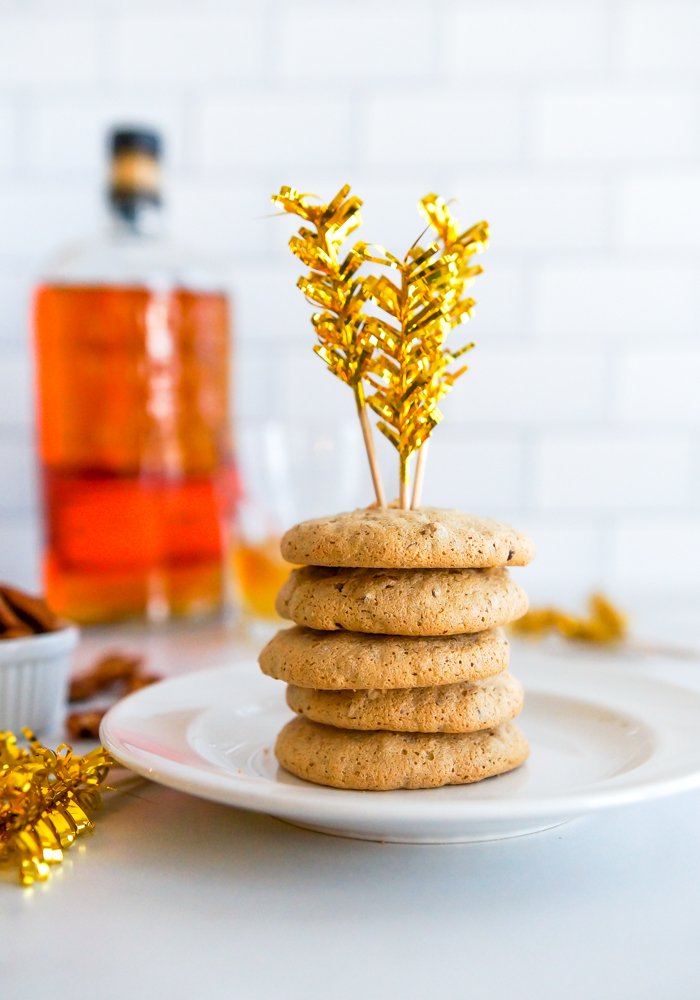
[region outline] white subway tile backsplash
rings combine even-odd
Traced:
[[[313,339],[310,334],[307,342],[292,350],[284,350],[282,345],[277,347],[275,353],[283,370],[281,378],[281,399],[277,402],[281,412],[289,422],[314,420],[329,426],[355,418],[356,410],[352,390],[329,372],[325,364],[312,350]]]
[[[605,68],[608,28],[605,6],[599,4],[540,2],[518,3],[493,1],[487,5],[466,2],[458,5],[443,28],[447,53],[447,66],[452,75],[463,78],[495,74],[538,76],[565,73],[597,73]]]
[[[175,98],[145,94],[133,90],[107,96],[90,94],[55,97],[49,95],[33,103],[29,123],[27,156],[30,167],[46,176],[54,176],[77,171],[89,176],[92,183],[104,177],[106,170],[107,135],[115,125],[137,125],[156,128],[163,138],[165,163],[169,169],[180,168],[183,162],[185,141],[180,103]]]
[[[67,242],[93,235],[98,228],[102,215],[99,183],[94,188],[60,183],[40,184],[39,183],[0,184],[0,254],[38,256],[42,259]]]
[[[0,428],[9,425],[29,426],[33,419],[33,395],[32,374],[30,370],[29,358],[26,354],[0,357]]]
[[[620,238],[623,246],[648,251],[655,250],[674,251],[700,248],[700,171],[697,170],[632,177],[622,183],[620,195]]]
[[[415,79],[416,74],[429,70],[433,53],[432,46],[433,19],[426,6],[412,2],[403,2],[400,16],[396,17],[396,8],[371,4],[333,5],[326,3],[296,3],[283,7],[278,30],[280,37],[279,61],[275,68],[278,75],[296,80],[389,79],[402,78]]]
[[[346,166],[332,181],[325,179],[319,184],[312,175],[308,188],[326,199],[332,197],[343,183],[352,183],[352,193],[364,201],[361,211],[363,225],[350,237],[351,243],[357,240],[380,244],[395,254],[403,256],[424,231],[426,223],[417,206],[420,199],[437,190],[447,198],[454,195],[457,185],[445,181],[438,171],[431,167],[418,166],[397,178],[395,169],[380,170],[364,167],[359,171]],[[465,228],[479,220],[470,213],[469,205],[454,201],[453,208]],[[420,239],[423,244],[431,237],[431,229]]]
[[[461,335],[468,341],[475,341],[477,347],[490,345],[505,340],[522,341],[529,330],[528,296],[530,282],[528,273],[521,267],[492,263],[488,251],[478,260],[484,267],[484,273],[477,277],[468,294],[477,302],[467,326],[461,326],[451,335],[453,340]]]
[[[522,508],[525,494],[525,453],[518,434],[477,433],[473,427],[460,425],[457,421],[450,421],[436,429],[430,443],[424,497],[424,503],[437,506],[456,507],[482,514],[502,515],[506,510]]]
[[[31,439],[27,436],[18,436],[14,433],[10,434],[5,429],[0,436],[0,468],[2,472],[0,479],[0,513],[6,512],[13,515],[35,509],[36,504],[37,489],[36,480],[36,471]]]
[[[638,435],[615,433],[555,433],[545,435],[536,450],[534,467],[535,487],[537,502],[544,510],[618,510],[643,511],[650,508],[681,510],[691,502],[691,468],[693,453],[690,441],[682,435]]]
[[[280,374],[276,368],[271,377],[265,359],[280,348],[277,342],[260,338],[254,341],[238,339],[238,316],[234,305],[232,334],[234,343],[231,376],[231,411],[234,421],[238,424],[251,423],[256,424],[267,419],[280,419],[276,404],[280,394]]]
[[[235,185],[184,179],[171,181],[167,190],[170,230],[175,238],[203,254],[239,254],[245,257],[252,257],[264,250],[268,239],[269,221],[263,217],[273,211],[267,185]]]
[[[0,171],[5,171],[12,167],[15,161],[16,151],[16,118],[12,105],[8,102],[6,103],[0,103]]]
[[[315,341],[310,315],[318,308],[310,305],[296,285],[298,278],[304,271],[303,266],[289,252],[289,259],[277,264],[243,265],[233,265],[231,274],[236,300],[236,309],[241,339],[254,341],[260,338],[279,340],[295,340],[301,350]]]
[[[568,264],[551,263],[543,267],[537,279],[535,289],[535,328],[543,338],[578,344],[623,341],[627,339],[672,342],[697,335],[700,328],[698,266],[692,263],[648,262],[625,263],[614,260],[595,263],[581,260]]]
[[[461,377],[442,407],[454,418],[475,423],[488,422],[539,423],[600,419],[606,412],[606,380],[604,366],[600,357],[591,353],[543,352],[524,349],[495,351],[484,348],[468,353],[460,363],[468,363],[470,370]]]
[[[687,598],[689,591],[696,594],[700,588],[700,524],[697,517],[666,517],[644,519],[634,518],[624,521],[612,529],[610,556],[611,565],[610,584],[615,588],[632,592]]]
[[[330,165],[346,162],[351,154],[350,125],[350,103],[341,91],[339,96],[297,96],[281,90],[276,96],[242,94],[236,97],[211,96],[203,99],[193,153],[197,165],[207,169],[222,169],[236,167],[268,167],[280,171],[290,167]]]
[[[619,415],[626,420],[651,422],[674,421],[692,423],[700,422],[700,350],[655,350],[634,352],[622,360],[619,396]]]
[[[451,199],[463,229],[484,217],[493,231],[482,274],[470,290],[478,304],[471,322],[452,333],[450,344],[477,341],[467,373],[444,402],[445,419],[432,438],[425,500],[498,516],[534,534],[539,550],[536,562],[520,573],[535,602],[578,603],[593,586],[616,592],[700,585],[699,423],[700,419],[700,110],[697,62],[700,8],[687,0],[490,0],[426,4],[411,0],[358,0],[352,5],[309,0],[252,5],[236,0],[125,0],[99,5],[83,0],[28,0],[0,6],[0,577],[35,586],[38,550],[28,318],[31,287],[50,252],[99,228],[105,174],[103,137],[110,126],[129,123],[156,126],[165,137],[165,199],[174,236],[217,264],[234,295],[233,409],[241,427],[276,421],[296,447],[313,438],[351,442],[354,492],[318,477],[334,463],[297,470],[296,509],[306,515],[338,503],[367,502],[372,494],[358,439],[352,394],[313,353],[312,311],[295,285],[304,269],[285,246],[300,220],[273,218],[270,194],[286,183],[329,199],[346,181],[363,200],[365,224],[355,236],[403,254],[424,228],[415,203],[431,190]],[[377,445],[390,496],[396,494],[396,450],[377,433]]]
[[[436,161],[436,143],[443,162],[456,165],[489,162],[511,162],[520,156],[522,145],[522,112],[518,96],[481,94],[465,91],[461,96],[450,92],[438,92],[426,97],[417,90],[411,93],[371,97],[359,131],[359,146],[363,163],[399,167],[405,162],[428,167]],[[429,127],[421,131],[421,123],[426,123]]]
[[[601,527],[572,519],[521,515],[517,522],[519,528],[529,534],[536,544],[536,557],[529,566],[510,570],[515,579],[526,589],[532,606],[542,603],[555,603],[559,606],[575,608],[593,588],[601,587],[604,579],[605,538]]]
[[[77,84],[92,85],[99,78],[101,57],[96,17],[43,12],[38,16],[20,13],[16,5],[5,5],[1,18],[0,43],[0,86],[16,86],[46,87],[50,90],[53,85]]]
[[[462,214],[466,211],[469,219],[487,218],[491,228],[492,247],[521,250],[600,247],[604,245],[607,226],[606,191],[603,183],[584,178],[572,179],[553,176],[518,176],[502,177],[475,177],[456,183],[455,192]]]
[[[19,350],[24,351],[24,357],[28,356],[28,336],[32,291],[36,275],[36,265],[30,264],[24,267],[10,266],[0,269],[0,358],[6,353],[13,355]]]
[[[40,533],[36,517],[9,515],[5,515],[0,524],[0,580],[25,589],[31,592],[41,591],[40,568]]]
[[[536,158],[547,161],[604,161],[665,160],[692,155],[695,150],[696,101],[692,88],[659,86],[652,87],[638,86],[598,86],[550,90],[535,101],[534,147]]]
[[[622,27],[621,63],[625,70],[637,73],[663,71],[697,73],[700,44],[700,8],[694,0],[645,2],[641,0],[634,0],[625,4],[623,8]]]
[[[253,6],[246,11],[214,12],[205,10],[173,11],[166,16],[161,13],[129,13],[116,18],[111,37],[114,78],[122,82],[144,84],[167,83],[180,87],[189,86],[200,87],[213,84],[258,79],[262,74],[264,43],[262,11]]]

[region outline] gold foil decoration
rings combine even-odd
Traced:
[[[0,867],[16,867],[21,885],[27,886],[48,878],[51,865],[61,862],[65,849],[71,846],[77,836],[94,829],[88,812],[99,807],[101,802],[98,786],[103,783],[114,761],[102,746],[82,757],[74,756],[71,748],[64,744],[54,752],[38,742],[30,731],[23,730],[30,744],[28,749],[19,749],[15,736],[9,732],[0,732]]]
[[[567,638],[591,643],[606,644],[620,643],[626,639],[628,631],[627,617],[608,599],[600,593],[594,593],[589,600],[589,612],[587,616],[575,616],[554,608],[534,608],[519,620],[511,624],[510,628],[514,633],[529,637],[541,637],[548,633],[557,632]]]
[[[322,311],[312,314],[312,322],[319,341],[313,349],[326,363],[331,372],[352,388],[367,450],[378,506],[385,507],[386,503],[365,403],[363,380],[367,374],[375,344],[367,332],[363,310],[367,297],[364,282],[355,275],[363,262],[362,243],[352,247],[342,261],[338,257],[341,245],[361,224],[360,199],[349,196],[350,186],[346,184],[328,205],[310,203],[309,199],[316,196],[300,193],[286,185],[271,199],[288,213],[297,214],[314,228],[303,227],[288,243],[292,251],[310,270],[309,276],[299,278],[298,286],[312,304],[320,306]]]
[[[468,344],[455,351],[445,348],[445,338],[454,327],[468,319],[475,304],[473,299],[463,297],[463,293],[483,268],[471,265],[470,257],[487,246],[488,226],[484,222],[461,234],[445,202],[436,195],[428,195],[419,204],[419,208],[439,235],[439,241],[423,250],[416,242],[401,260],[380,247],[378,256],[365,247],[364,258],[397,271],[401,281],[394,281],[386,275],[365,277],[365,287],[375,304],[394,320],[393,324],[375,317],[367,317],[366,326],[377,341],[378,350],[371,364],[368,379],[374,390],[367,402],[380,417],[378,428],[398,450],[400,465],[400,506],[405,510],[409,505],[410,479],[409,461],[413,453],[423,448],[442,417],[437,405],[467,368],[450,369],[450,365],[475,345]],[[423,468],[419,465],[411,507],[419,507]]]
[[[323,308],[311,317],[319,342],[314,349],[333,373],[353,388],[379,505],[386,506],[366,405],[380,417],[378,428],[398,450],[400,466],[400,507],[409,508],[410,475],[409,462],[414,452],[421,451],[411,506],[418,507],[428,438],[442,417],[437,404],[467,368],[449,368],[473,343],[451,352],[443,342],[452,328],[467,319],[476,303],[463,293],[483,269],[470,263],[473,255],[482,252],[488,241],[488,225],[484,221],[462,233],[444,200],[432,193],[419,202],[419,209],[439,238],[424,251],[416,241],[402,260],[380,247],[357,242],[341,262],[338,255],[341,244],[360,224],[360,199],[348,196],[351,188],[346,184],[328,205],[309,203],[311,197],[284,186],[272,201],[308,222],[314,228],[302,227],[289,243],[294,254],[312,270],[297,283],[309,301]],[[378,263],[398,272],[397,282],[385,275],[360,277],[357,272],[364,262]],[[393,322],[366,313],[365,306],[370,298]],[[372,388],[371,396],[365,397],[364,381]]]
[[[488,247],[489,227],[487,222],[482,221],[460,234],[456,218],[452,215],[446,202],[436,194],[430,194],[420,201],[418,207],[419,211],[436,232],[442,245],[443,253],[455,255],[455,272],[452,283],[453,294],[456,305],[455,311],[448,316],[452,327],[470,315],[476,303],[473,299],[462,299],[463,293],[483,271],[483,266],[471,264],[471,257],[482,252]]]

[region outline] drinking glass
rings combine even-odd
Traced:
[[[237,444],[243,487],[233,552],[233,571],[240,603],[247,616],[271,619],[275,617],[274,602],[276,594],[288,576],[290,565],[282,559],[279,549],[280,538],[287,529],[299,521],[365,506],[373,500],[371,480],[367,470],[361,431],[357,421],[340,422],[334,425],[318,421],[302,423],[268,421],[239,427]]]

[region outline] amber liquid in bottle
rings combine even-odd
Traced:
[[[161,292],[142,287],[56,284],[41,286],[35,304],[40,452],[45,518],[45,579],[49,603],[59,613],[84,624],[142,614],[152,619],[215,609],[224,597],[225,529],[235,489],[228,424],[228,319],[225,295],[177,288]]]

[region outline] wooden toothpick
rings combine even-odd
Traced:
[[[411,510],[419,510],[428,454],[429,439],[426,439],[419,450],[418,455],[415,473],[413,493],[411,505]]]
[[[380,508],[387,508],[386,500],[374,442],[369,418],[366,406],[358,406],[358,413],[362,429],[364,441],[369,462],[377,503]]]
[[[407,511],[410,507],[411,485],[411,471],[410,469],[411,455],[404,456],[400,452],[400,508]]]

